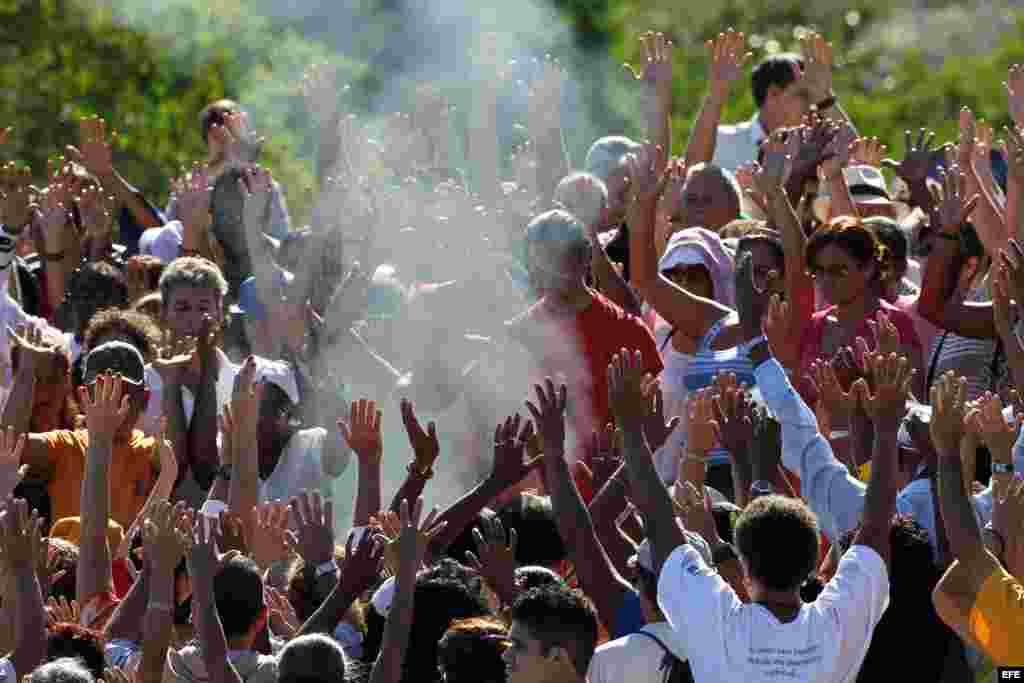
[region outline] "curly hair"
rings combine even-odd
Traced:
[[[815,569],[819,553],[818,522],[813,512],[800,500],[776,495],[760,497],[750,503],[736,521],[734,529],[735,544],[751,575],[770,590],[787,591],[796,589],[804,583]]]
[[[93,675],[97,679],[102,678],[104,671],[105,662],[104,658],[105,642],[102,633],[71,623],[56,623],[47,628],[47,660],[54,660],[64,658],[71,658],[79,660]]]
[[[160,341],[160,329],[150,316],[134,310],[106,309],[95,314],[86,329],[83,342],[83,351],[87,352],[98,345],[99,341],[111,337],[123,337],[139,350],[147,362],[151,362],[156,355],[156,351]]]
[[[878,238],[874,230],[867,226],[861,219],[849,216],[839,216],[818,228],[808,239],[805,249],[805,260],[810,271],[815,269],[817,256],[826,246],[833,245],[841,249],[863,266],[873,265],[876,267],[875,280],[885,280],[890,262],[886,248]]]

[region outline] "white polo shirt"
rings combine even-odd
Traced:
[[[733,125],[720,125],[717,130],[714,163],[729,172],[735,173],[738,167],[756,161],[761,141],[765,139],[767,135],[759,120],[759,116],[755,114],[749,121]]]

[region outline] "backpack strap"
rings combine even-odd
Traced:
[[[663,650],[664,654],[661,670],[665,672],[663,680],[672,683],[695,683],[690,662],[679,658],[673,653],[661,639],[652,633],[641,630],[632,634],[646,637],[652,640]]]

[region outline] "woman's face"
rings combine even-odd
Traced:
[[[741,253],[750,253],[752,272],[754,284],[757,290],[766,292],[766,296],[777,294],[784,297],[784,281],[783,274],[784,264],[779,261],[777,251],[764,242],[754,242],[745,246]],[[776,275],[772,280],[770,276],[774,270]]]
[[[714,286],[708,269],[702,265],[679,265],[664,273],[673,283],[694,295],[709,299],[714,299]]]
[[[846,305],[854,302],[863,296],[875,274],[875,266],[861,263],[848,252],[835,244],[828,244],[817,252],[811,272],[820,285],[822,294],[828,303],[836,305]]]

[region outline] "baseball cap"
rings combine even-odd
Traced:
[[[119,375],[125,382],[137,386],[145,385],[145,364],[141,354],[134,346],[122,341],[110,341],[96,347],[86,356],[83,371],[83,384],[88,385],[92,384],[100,374]]]
[[[847,166],[843,171],[843,175],[854,203],[867,205],[892,203],[892,196],[889,191],[885,178],[879,169],[866,165]],[[819,220],[824,221],[828,216],[831,203],[831,195],[827,190],[818,194],[813,203],[813,211]]]

